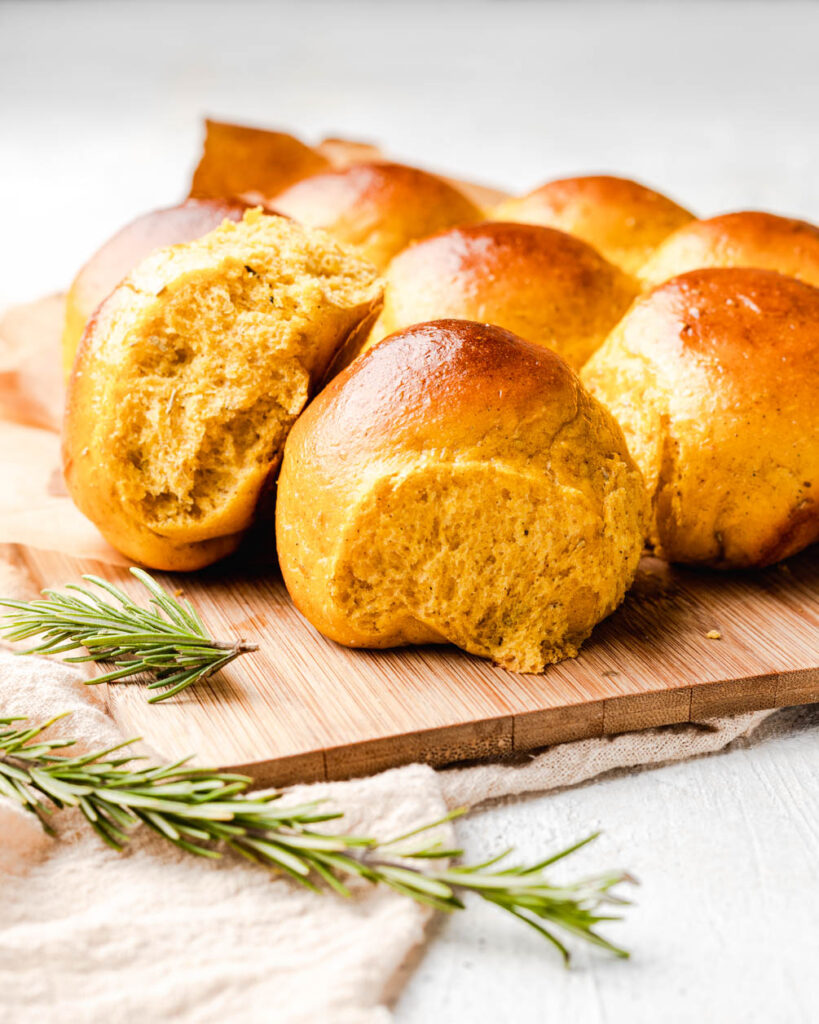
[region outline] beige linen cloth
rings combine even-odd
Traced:
[[[54,815],[60,838],[46,836],[36,819],[0,797],[0,1023],[58,1019],[76,1024],[179,1021],[186,1022],[385,1022],[407,958],[422,941],[429,912],[405,898],[361,884],[349,901],[332,895],[320,897],[235,857],[213,862],[185,855],[142,829],[122,855],[104,846],[72,809]],[[295,788],[286,798],[326,797],[344,811],[347,828],[388,838],[441,815],[449,808],[514,794],[573,785],[612,769],[660,763],[712,752],[753,731],[768,713],[760,712],[698,726],[683,726],[566,744],[509,764],[491,764],[439,772],[417,765],[350,782]],[[37,337],[53,337],[61,313],[59,303],[34,306],[0,331],[0,462],[6,487],[0,491],[0,541],[51,547],[58,521],[60,546],[77,554],[106,557],[112,553],[58,492],[45,495],[32,489],[32,466],[55,453],[53,398],[60,364],[51,351],[51,382],[42,372],[44,354],[14,344],[20,322],[37,321]],[[74,713],[53,728],[56,734],[75,737],[82,751],[112,745],[123,738],[106,712],[100,691],[84,686],[80,672],[55,661],[18,657],[0,648],[0,715],[26,715],[38,722],[66,709]],[[34,583],[2,556],[0,547],[0,595],[35,597]]]
[[[389,1002],[396,994],[405,961],[423,939],[429,911],[397,895],[359,884],[352,899],[316,895],[235,857],[214,863],[184,854],[142,830],[122,855],[105,847],[72,809],[55,815],[59,839],[47,837],[34,817],[0,797],[0,1020],[5,1024],[58,1018],[76,1024],[151,1022],[327,1022],[377,1024],[390,1020]],[[345,828],[386,838],[440,817],[447,809],[509,795],[573,785],[612,769],[661,763],[716,751],[753,731],[770,712],[757,712],[696,726],[682,726],[564,744],[509,765],[493,764],[438,772],[418,764],[366,779],[293,788],[287,798],[327,798],[345,812]],[[17,656],[0,649],[0,715],[26,715],[39,722],[67,709],[73,714],[54,727],[53,733],[77,738],[82,751],[108,746],[124,738],[105,710],[99,689],[86,687],[79,671],[58,662]],[[0,594],[34,597],[34,585],[10,565],[0,562]]]

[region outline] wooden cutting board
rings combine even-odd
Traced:
[[[127,735],[140,735],[169,759],[196,753],[200,762],[244,769],[261,783],[276,784],[360,775],[414,761],[436,764],[513,754],[560,742],[756,709],[819,701],[819,545],[784,564],[759,573],[726,575],[671,568],[655,560],[645,560],[623,607],[597,628],[577,659],[550,667],[542,676],[516,675],[452,648],[430,647],[381,652],[349,651],[323,638],[294,610],[274,564],[262,566],[256,553],[190,576],[159,576],[172,591],[181,590],[193,601],[212,634],[222,640],[243,636],[261,649],[234,662],[217,678],[158,705],[149,705],[141,685],[119,682],[108,687],[109,707]],[[10,311],[0,323],[0,521],[0,543],[17,540],[17,556],[40,586],[59,586],[91,571],[113,580],[141,599],[145,594],[123,566],[110,564],[112,552],[64,494],[59,471],[60,335],[63,319],[62,299],[53,297]],[[84,559],[44,550],[57,530],[64,549],[87,554]],[[257,551],[273,546],[264,537]]]
[[[181,591],[194,603],[214,636],[223,639],[241,636],[260,645],[259,652],[232,663],[218,678],[158,705],[148,705],[144,688],[126,682],[108,686],[109,707],[127,735],[141,735],[169,759],[197,752],[200,762],[244,770],[264,784],[343,778],[416,761],[435,764],[514,754],[559,742],[751,710],[819,701],[819,546],[782,565],[754,574],[716,574],[673,568],[646,558],[624,606],[597,628],[578,658],[549,668],[543,675],[516,675],[448,647],[429,647],[381,652],[349,651],[320,636],[295,610],[275,569],[228,564],[191,576],[156,575],[173,591]],[[61,585],[90,570],[117,582],[137,597],[142,590],[122,568],[19,546],[19,560],[43,586]],[[722,639],[706,637],[715,629]]]

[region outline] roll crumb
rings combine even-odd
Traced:
[[[533,345],[496,326],[455,319],[418,324],[384,339],[340,373],[298,419],[287,441],[277,495],[277,544],[283,579],[296,606],[315,627],[333,640],[352,647],[381,648],[448,641],[515,672],[543,672],[547,665],[575,655],[596,624],[620,604],[640,561],[646,504],[643,483],[617,424],[604,407],[589,396],[567,364],[550,349]]]
[[[261,492],[276,473],[287,433],[308,402],[336,352],[380,299],[381,287],[375,269],[327,237],[280,218],[249,209],[240,223],[227,220],[200,239],[159,250],[143,260],[100,306],[86,329],[69,384],[63,444],[66,486],[75,503],[113,545],[131,559],[156,569],[186,571],[203,567],[232,552],[253,520]]]

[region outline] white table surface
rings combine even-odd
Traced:
[[[343,3],[29,2],[0,4],[0,306],[62,287],[96,246],[128,218],[182,196],[198,151],[200,114],[288,128],[314,139],[333,133],[376,140],[400,158],[522,190],[561,174],[614,170],[655,184],[704,215],[755,205],[819,220],[819,3],[600,3]],[[819,1021],[813,985],[819,946],[817,867],[819,860],[819,713],[807,712],[788,735],[715,757],[595,783],[572,791],[498,804],[458,826],[470,856],[514,844],[527,857],[600,827],[606,834],[583,861],[590,868],[622,863],[642,878],[638,904],[615,934],[635,952],[628,965],[583,953],[567,973],[535,936],[486,906],[441,924],[394,1009],[401,1024],[437,1021],[721,1022]]]

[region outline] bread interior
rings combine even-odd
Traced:
[[[527,472],[500,464],[466,462],[447,464],[421,463],[408,472],[381,477],[361,500],[339,556],[331,586],[334,600],[353,628],[377,636],[410,635],[420,641],[447,640],[518,672],[541,672],[546,665],[574,655],[595,624],[618,604],[636,566],[632,518],[622,480],[623,464],[614,462],[602,507],[579,490],[559,485],[545,473]]]

